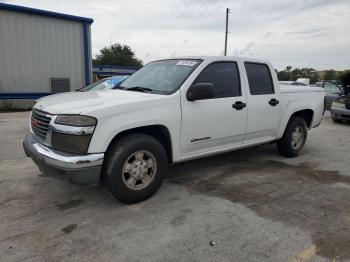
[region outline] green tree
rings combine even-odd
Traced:
[[[287,66],[286,68],[281,71],[277,71],[277,75],[279,80],[282,81],[295,81],[299,78],[310,78],[310,83],[313,84],[320,80],[319,76],[314,68],[294,68],[293,71],[291,66]]]
[[[324,80],[336,80],[338,76],[337,72],[335,70],[331,69],[332,70],[326,70],[324,76],[323,75]]]
[[[140,67],[144,64],[143,63],[140,59],[136,58],[135,53],[128,45],[122,45],[118,43],[105,47],[101,49],[99,54],[96,55],[95,59],[93,59],[93,64],[96,65],[106,65],[127,66],[131,66]]]
[[[314,84],[320,80],[320,78],[316,70],[312,68],[310,68],[310,70],[308,74],[308,78],[310,78],[310,83],[313,84]]]
[[[288,81],[292,80],[291,79],[291,75],[290,75],[292,67],[293,66],[286,66],[285,72],[286,70],[288,77]]]
[[[292,68],[292,66],[287,66],[286,68],[281,71],[279,71],[277,72],[277,76],[280,82],[281,81],[289,81],[290,79],[290,72]]]
[[[350,69],[342,71],[341,70],[338,74],[338,78],[343,78],[345,76],[350,74]]]

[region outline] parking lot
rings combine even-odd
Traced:
[[[22,149],[22,141],[27,131],[28,112],[0,113],[0,261],[237,261],[339,261],[350,260],[350,124],[333,124],[327,113],[321,126],[309,132],[308,141],[300,157],[291,159],[281,157],[273,144],[266,145],[176,165],[170,167],[167,180],[155,196],[144,202],[133,205],[125,205],[116,201],[101,187],[88,187],[73,185],[56,179],[40,176],[40,172],[31,160],[26,157]]]

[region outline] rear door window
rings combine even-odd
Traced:
[[[245,62],[245,67],[247,74],[249,85],[249,87],[251,95],[256,95],[275,94],[274,90],[273,83],[271,75],[269,68],[266,64],[255,63],[251,62]]]

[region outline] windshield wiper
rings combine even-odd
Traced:
[[[153,91],[153,89],[144,87],[136,86],[135,87],[125,88],[125,90],[132,91],[136,91],[149,93]]]
[[[127,90],[127,88],[123,86],[119,86],[121,85],[117,86],[116,86],[111,89],[116,89]]]

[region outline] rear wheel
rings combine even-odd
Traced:
[[[134,134],[123,137],[113,145],[108,151],[104,171],[105,181],[112,195],[120,201],[126,203],[134,203],[145,200],[153,195],[160,187],[164,179],[168,163],[165,149],[160,142],[151,136],[143,134]]]
[[[289,157],[293,157],[298,156],[306,141],[307,137],[307,127],[306,123],[304,119],[299,117],[292,117],[287,125],[283,136],[277,143],[277,147],[280,153],[285,156]]]

